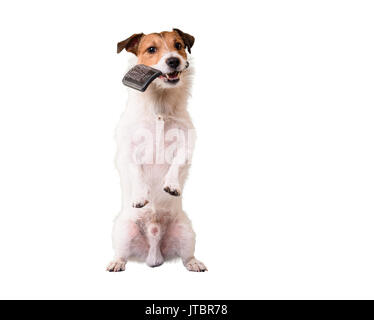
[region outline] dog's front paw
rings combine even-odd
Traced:
[[[179,185],[171,184],[166,184],[163,189],[166,192],[173,196],[179,196],[181,195],[181,191]]]
[[[208,271],[208,270],[204,264],[198,260],[194,258],[193,258],[186,263],[185,264],[186,269],[193,272],[203,272]]]
[[[134,201],[132,204],[133,207],[136,208],[141,208],[145,206],[149,203],[149,201],[145,199],[141,199]]]
[[[132,206],[135,208],[142,208],[148,204],[149,202],[149,189],[145,187],[135,187],[133,192],[132,195]]]
[[[107,271],[112,272],[120,272],[125,270],[126,261],[121,259],[117,260],[115,260],[109,263],[109,264],[106,269]]]

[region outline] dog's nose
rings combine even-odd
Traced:
[[[180,64],[180,59],[175,57],[171,57],[166,60],[166,64],[172,68],[176,69]]]

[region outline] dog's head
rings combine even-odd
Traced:
[[[149,66],[159,70],[164,74],[154,81],[157,81],[160,86],[168,88],[177,86],[183,76],[183,71],[187,69],[189,65],[187,58],[186,48],[190,54],[194,41],[194,37],[178,29],[174,29],[170,32],[165,31],[160,33],[153,33],[146,35],[142,33],[133,35],[127,39],[122,41],[117,44],[117,53],[120,53],[124,49],[136,55],[138,59],[137,63]]]

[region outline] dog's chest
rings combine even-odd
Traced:
[[[133,150],[133,158],[140,164],[170,164],[177,151],[187,153],[191,142],[191,133],[186,124],[181,119],[177,119],[160,115],[156,115],[153,119],[142,120],[132,126],[129,132],[131,139],[131,146]]]
[[[154,136],[158,135],[160,138],[164,138],[164,140],[169,140],[168,138],[179,130],[182,131],[187,131],[188,126],[185,120],[169,116],[164,116],[160,114],[156,115],[150,119],[141,120],[134,125],[137,126],[137,130],[145,130]]]

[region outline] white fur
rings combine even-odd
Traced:
[[[193,143],[188,141],[188,147],[180,141],[190,140],[195,136],[190,134],[194,129],[187,108],[187,102],[191,85],[192,68],[187,68],[182,73],[179,83],[175,85],[167,84],[163,79],[156,79],[144,93],[130,89],[127,107],[121,117],[116,133],[118,150],[116,158],[116,164],[120,175],[122,192],[122,208],[114,223],[113,234],[114,260],[109,264],[107,271],[123,271],[127,261],[132,259],[145,262],[150,266],[157,266],[168,260],[180,257],[188,270],[193,271],[206,271],[205,266],[194,258],[195,242],[195,234],[192,228],[191,223],[182,208],[182,197],[169,194],[165,189],[181,195],[188,173],[191,151]],[[165,73],[171,72],[164,60],[177,53],[166,53],[154,67]],[[156,155],[159,145],[165,145],[165,155],[169,150],[169,156]],[[179,56],[181,60],[180,71],[186,67],[186,60]],[[175,133],[184,139],[174,140]]]

